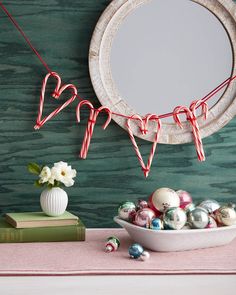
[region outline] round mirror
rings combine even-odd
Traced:
[[[121,1],[112,1],[100,19],[95,30],[91,43],[89,60],[91,77],[95,91],[102,104],[107,106],[114,112],[129,116],[136,113],[143,116],[148,113],[162,114],[172,112],[175,107],[179,105],[189,106],[192,101],[203,97],[218,85],[229,77],[235,74],[234,61],[236,33],[234,15],[235,5],[226,0],[217,1],[189,0],[125,0]],[[210,112],[207,120],[198,119],[201,130],[202,137],[208,136],[222,127],[235,115],[235,86],[232,82],[228,87],[224,87],[218,94],[208,101]],[[160,142],[165,143],[180,143],[192,141],[191,130],[188,124],[184,123],[184,129],[180,130],[173,122],[173,117],[164,118]],[[141,135],[134,123],[134,134],[144,139],[152,140],[153,132],[146,136]],[[114,115],[113,119],[125,129],[125,117]]]

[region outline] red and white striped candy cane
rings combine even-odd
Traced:
[[[90,113],[87,126],[85,131],[84,138],[81,149],[80,153],[80,157],[84,159],[86,159],[88,152],[88,151],[90,144],[97,118],[100,112],[104,111],[108,113],[108,117],[103,127],[104,131],[106,129],[110,122],[112,117],[112,114],[109,108],[103,106],[96,109],[93,107],[92,103],[87,100],[82,100],[78,105],[76,109],[76,113],[77,121],[80,122],[80,110],[83,105],[87,105],[90,109]]]
[[[202,102],[201,100],[195,100],[195,101],[191,103],[190,108],[189,108],[185,106],[178,106],[174,109],[173,114],[173,118],[180,128],[183,128],[182,124],[179,118],[179,113],[183,112],[184,113],[186,114],[187,119],[190,123],[192,127],[193,138],[195,143],[196,151],[198,158],[199,161],[205,161],[205,155],[201,136],[200,131],[199,125],[197,121],[196,110],[196,109],[200,104],[202,108],[202,114],[204,115],[204,119],[206,119],[208,114],[208,106],[206,102]]]
[[[161,121],[157,115],[153,114],[149,114],[142,118],[142,117],[136,114],[127,119],[127,120],[126,124],[130,138],[132,143],[138,159],[142,168],[144,175],[147,178],[149,174],[151,167],[152,162],[154,157],[158,141],[161,128]],[[149,121],[155,121],[156,123],[156,129],[155,133],[154,140],[149,156],[147,164],[144,163],[143,159],[136,141],[130,124],[131,120],[138,120],[140,124],[140,130],[143,135],[146,135],[148,132],[148,127]]]
[[[77,95],[77,89],[73,84],[69,84],[63,85],[61,88],[61,79],[59,75],[55,72],[51,72],[46,75],[42,83],[40,99],[38,113],[36,124],[34,127],[35,130],[40,128],[49,120],[55,116],[61,111],[65,108],[71,103],[73,102]],[[72,95],[67,101],[57,108],[47,116],[43,119],[42,118],[45,95],[46,86],[48,81],[48,80],[51,76],[52,77],[56,79],[56,86],[54,91],[52,95],[55,99],[58,99],[62,93],[63,92],[67,89],[71,89],[72,91]]]

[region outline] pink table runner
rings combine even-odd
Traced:
[[[226,246],[208,249],[180,252],[164,253],[150,252],[151,256],[149,260],[145,262],[129,259],[127,249],[132,242],[126,232],[121,229],[96,229],[87,231],[86,236],[86,242],[37,243],[7,244],[0,244],[0,275],[93,275],[126,274],[138,274],[142,275],[155,274],[236,274],[236,238],[233,242]],[[110,235],[115,235],[121,239],[121,246],[117,252],[109,253],[104,252],[104,242]]]

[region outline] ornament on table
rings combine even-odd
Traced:
[[[136,206],[133,202],[127,201],[126,202],[120,205],[118,209],[118,216],[122,219],[128,221],[132,220],[134,215],[136,212]]]
[[[178,194],[173,190],[169,188],[160,188],[153,192],[149,199],[149,203],[151,208],[153,208],[159,212],[163,212],[172,207],[179,207],[180,203],[180,200]]]
[[[148,260],[150,257],[150,253],[147,251],[143,251],[140,257],[141,260],[144,261]]]
[[[218,223],[218,224],[223,225],[229,226],[235,224],[236,220],[236,216],[235,205],[231,203],[230,204],[222,206],[217,210],[215,212],[215,214],[214,214]]]
[[[118,238],[114,236],[112,236],[108,238],[107,239],[105,246],[105,252],[112,252],[117,251],[118,247],[119,249],[120,243],[120,242]]]
[[[162,230],[164,228],[163,223],[163,221],[159,218],[155,218],[151,220],[150,228],[153,230]]]
[[[217,228],[217,223],[215,219],[211,216],[209,216],[209,221],[207,226],[205,227],[209,229],[213,228]]]
[[[203,208],[199,207],[196,207],[195,209],[190,212],[189,211],[188,218],[188,222],[190,227],[194,229],[201,229],[206,228],[209,222],[209,218],[208,211]]]
[[[144,261],[148,260],[150,257],[150,256],[149,252],[145,251],[144,250],[142,246],[140,244],[136,243],[134,244],[133,244],[129,247],[128,251],[130,256],[130,258],[135,259],[139,259],[139,258]]]
[[[199,207],[203,208],[207,210],[209,214],[212,214],[213,213],[220,208],[220,204],[215,200],[213,200],[207,199],[209,200],[205,200],[198,205],[198,207]]]
[[[180,201],[180,208],[185,209],[185,207],[192,203],[192,197],[187,191],[181,190],[180,190],[176,191],[176,192],[179,197]]]
[[[138,210],[146,208],[148,208],[148,202],[145,200],[138,200],[137,208]]]
[[[156,216],[155,212],[152,209],[148,208],[143,208],[145,209],[141,209],[135,214],[133,223],[137,225],[142,227],[146,227],[149,228],[152,220],[152,218],[153,220]]]
[[[167,229],[175,230],[179,230],[185,226],[187,219],[187,217],[185,212],[182,208],[176,207],[172,207],[174,208],[169,208],[164,214],[163,218],[164,228]]]

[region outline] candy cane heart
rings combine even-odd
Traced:
[[[193,113],[195,117],[197,117],[196,114],[196,109],[199,107],[201,107],[202,116],[203,114],[205,121],[207,118],[209,110],[207,102],[205,102],[201,100],[196,100],[192,102],[190,106],[190,109]]]
[[[206,119],[208,112],[208,107],[206,103],[204,102],[199,101],[195,101],[190,105],[190,109],[185,106],[179,106],[174,109],[173,113],[173,117],[175,121],[178,125],[179,127],[183,128],[182,124],[179,118],[179,114],[181,113],[185,113],[188,121],[190,122],[192,129],[193,139],[194,139],[196,151],[198,158],[199,161],[205,161],[205,155],[203,147],[202,139],[201,137],[199,125],[197,121],[196,112],[196,108],[200,106],[201,104],[202,110],[202,114],[203,114],[205,119]]]
[[[86,100],[82,100],[78,105],[76,111],[77,121],[80,122],[80,110],[82,106],[87,105],[90,109],[90,113],[87,126],[86,128],[84,137],[80,153],[80,157],[84,159],[86,159],[91,140],[96,122],[99,113],[104,111],[108,114],[108,118],[103,126],[104,131],[106,129],[110,122],[112,117],[112,114],[109,108],[103,106],[97,109],[94,108],[91,102],[90,102]]]
[[[55,116],[61,111],[65,108],[71,103],[73,102],[77,95],[77,88],[72,84],[68,84],[61,86],[61,79],[59,75],[55,72],[51,72],[46,75],[42,83],[40,99],[38,113],[36,124],[33,129],[39,129],[49,120]],[[63,92],[68,89],[72,90],[72,94],[70,98],[60,106],[57,108],[47,116],[42,119],[43,109],[45,96],[45,92],[48,80],[51,76],[52,77],[56,79],[56,86],[54,91],[52,95],[55,99],[59,99],[62,93]]]
[[[156,149],[159,137],[159,135],[161,127],[161,122],[158,116],[153,114],[149,114],[147,115],[143,118],[140,116],[136,114],[127,119],[127,120],[126,124],[131,141],[136,154],[142,168],[143,173],[146,178],[148,177],[153,159]],[[148,127],[149,121],[155,121],[156,125],[155,135],[154,137],[154,141],[149,155],[147,164],[144,163],[143,158],[141,154],[135,138],[130,124],[131,120],[138,120],[140,124],[139,129],[140,127],[140,132],[145,136],[148,132]]]

